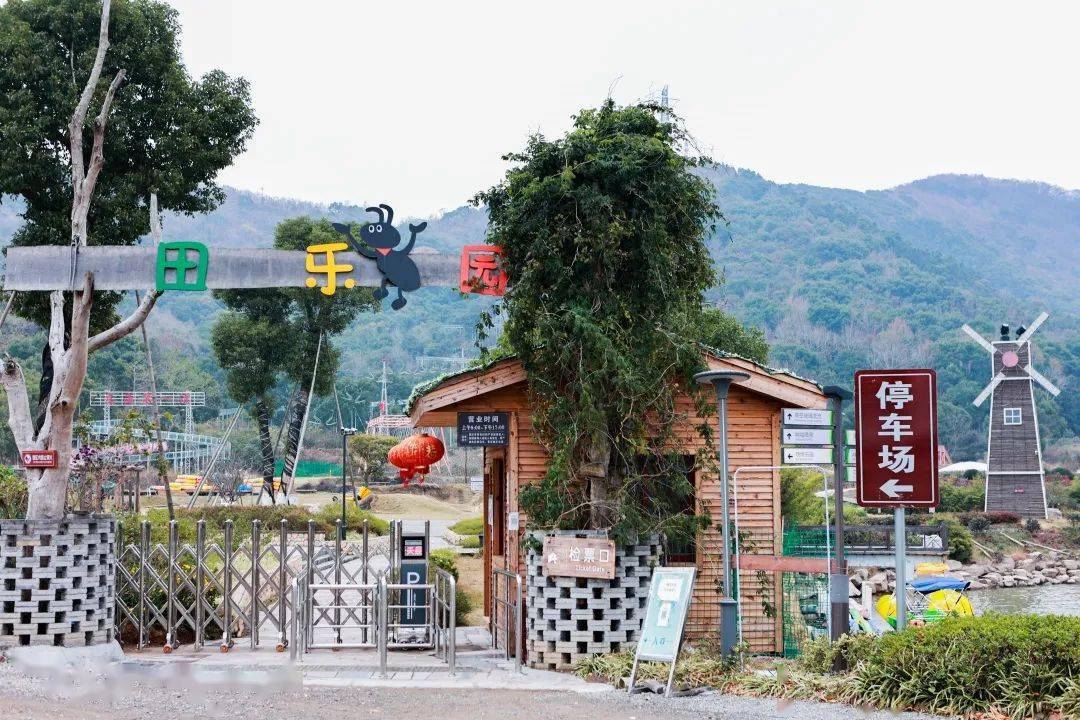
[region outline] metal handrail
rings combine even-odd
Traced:
[[[492,605],[489,626],[492,639],[492,647],[498,650],[499,608],[503,608],[502,616],[505,620],[504,633],[505,658],[510,659],[510,637],[514,638],[514,664],[516,673],[521,671],[522,643],[521,621],[523,616],[523,602],[522,579],[519,574],[496,568],[492,568]],[[498,590],[499,578],[503,579],[504,589],[503,598],[500,598]],[[513,602],[509,599],[511,582],[515,584],[516,592]],[[509,622],[511,613],[513,614],[513,623]]]
[[[435,651],[437,657],[441,657],[448,663],[450,675],[456,675],[456,578],[449,572],[441,568],[435,568],[435,580],[436,590],[432,594],[432,618],[434,631]]]
[[[335,641],[318,643],[314,641],[313,631],[316,623],[312,615],[307,615],[305,649],[330,648],[352,648],[369,647],[370,643],[365,640],[358,642],[345,642],[341,635],[341,629],[346,627],[364,630],[377,630],[373,625],[359,620],[359,615],[376,609],[379,586],[377,583],[308,583],[303,601],[304,613],[311,613],[314,608],[315,595],[320,591],[333,591],[334,604],[318,606],[323,616],[329,610],[334,610],[334,623],[320,623],[322,628],[329,628],[335,631]],[[360,596],[359,601],[355,603],[346,602],[343,595],[348,592],[357,592]],[[357,622],[349,622],[348,617],[353,618]]]

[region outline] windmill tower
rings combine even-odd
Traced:
[[[1010,326],[1002,324],[1000,340],[989,342],[966,324],[962,328],[969,336],[990,353],[992,380],[974,400],[974,406],[981,406],[987,398],[991,398],[985,500],[985,511],[1012,511],[1024,517],[1046,518],[1046,499],[1037,414],[1034,401],[1034,386],[1036,382],[1055,397],[1061,391],[1031,366],[1031,336],[1049,315],[1042,313],[1028,328],[1018,327],[1015,340],[1010,340]]]

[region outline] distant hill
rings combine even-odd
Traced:
[[[953,175],[936,176],[888,190],[864,192],[771,182],[750,171],[717,166],[703,172],[717,187],[717,201],[729,221],[727,229],[710,239],[710,249],[725,279],[709,297],[744,321],[765,328],[773,349],[770,361],[826,383],[850,384],[852,373],[860,367],[929,366],[939,370],[941,434],[956,459],[978,458],[984,452],[986,411],[969,403],[989,379],[985,353],[958,331],[965,321],[990,338],[1000,323],[1027,324],[1044,309],[1052,316],[1037,336],[1037,367],[1063,389],[1056,401],[1037,390],[1044,443],[1050,446],[1080,435],[1080,304],[1075,287],[1080,258],[1080,194],[1044,184]],[[341,339],[344,372],[369,383],[384,359],[394,372],[394,394],[403,394],[408,385],[456,365],[449,357],[474,354],[473,331],[479,310],[492,302],[435,287],[415,293],[404,311],[361,316]],[[209,216],[166,216],[165,236],[233,247],[270,246],[276,223],[297,215],[355,219],[364,217],[362,205],[326,205],[272,197],[229,188],[226,202]],[[164,297],[150,325],[160,343],[206,355],[208,331],[218,308],[210,296],[176,295]],[[429,220],[424,245],[451,252],[484,238],[487,217],[480,209],[462,207]],[[0,241],[5,244],[18,224],[18,203],[0,203]]]

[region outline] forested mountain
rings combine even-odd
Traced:
[[[1027,324],[1044,309],[1052,315],[1037,335],[1036,366],[1063,390],[1056,400],[1037,389],[1043,440],[1060,456],[1080,436],[1080,305],[1076,291],[1080,254],[1080,194],[1047,185],[970,176],[937,176],[888,190],[867,192],[773,183],[750,171],[719,167],[704,171],[717,187],[717,201],[730,223],[709,242],[724,279],[710,298],[745,322],[765,328],[772,347],[771,362],[825,383],[849,384],[855,368],[929,365],[939,372],[941,436],[957,458],[979,458],[985,450],[986,408],[974,409],[970,401],[989,380],[986,354],[958,330],[965,321],[990,338],[1000,323]],[[449,288],[431,288],[415,293],[404,310],[361,315],[337,342],[344,351],[341,387],[349,412],[364,420],[377,389],[374,381],[384,359],[390,368],[391,396],[403,401],[412,384],[458,366],[450,357],[475,354],[473,325],[490,299],[464,298]],[[167,216],[165,236],[221,246],[270,246],[276,223],[301,214],[354,220],[364,217],[363,204],[327,206],[228,189],[228,200],[209,216]],[[214,384],[221,380],[206,338],[219,307],[209,294],[166,294],[150,318],[149,329],[178,382]],[[483,239],[486,219],[481,210],[465,206],[429,220],[422,244],[446,252]],[[97,387],[133,380],[120,357],[98,359],[90,381]],[[0,240],[4,245],[18,224],[18,202],[8,199],[0,207]],[[35,352],[32,338],[12,338],[6,326],[0,345],[21,356]],[[316,408],[315,417],[331,422],[332,398]],[[211,411],[230,404],[215,386]],[[134,344],[116,349],[137,361]],[[396,207],[403,225],[410,208]],[[371,198],[372,202],[393,202],[393,198]]]

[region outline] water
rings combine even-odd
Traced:
[[[966,592],[976,613],[995,612],[1010,614],[1030,614],[1045,615],[1052,614],[1080,616],[1080,585],[1061,584],[1026,587],[1000,588]]]

